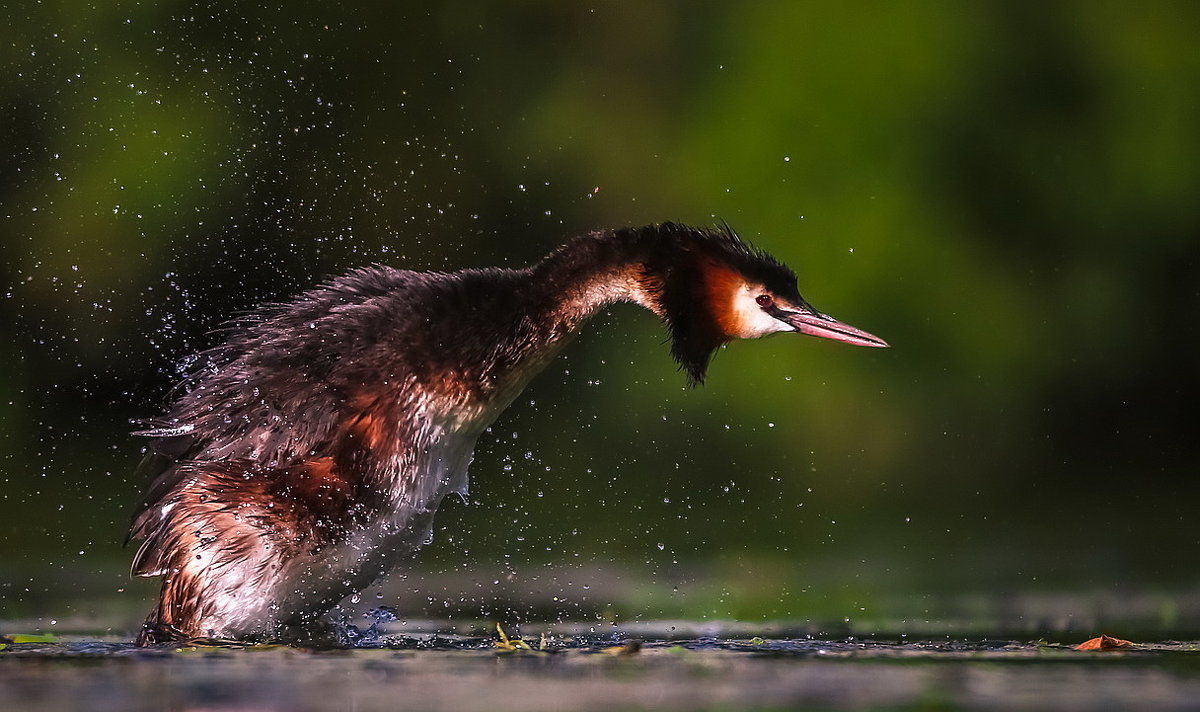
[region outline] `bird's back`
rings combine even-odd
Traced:
[[[486,346],[499,330],[519,331],[522,327],[520,274],[506,269],[427,274],[373,266],[353,272],[284,304],[269,305],[225,327],[222,342],[196,358],[167,414],[140,433],[152,437],[140,470],[150,483],[134,518],[130,537],[144,540],[132,564],[134,573],[145,576],[164,575],[187,567],[181,553],[190,550],[180,532],[204,530],[190,546],[240,548],[226,552],[229,558],[252,562],[256,540],[223,540],[227,517],[264,518],[283,539],[269,545],[291,548],[290,560],[347,543],[352,532],[380,528],[357,548],[381,547],[387,531],[421,540],[428,536],[411,520],[435,509],[445,493],[466,493],[466,469],[476,437],[500,408],[490,407],[504,385],[492,376],[512,354]]]

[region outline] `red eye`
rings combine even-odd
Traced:
[[[773,303],[773,298],[769,295],[763,294],[756,297],[756,303],[760,306],[765,308],[771,306]]]

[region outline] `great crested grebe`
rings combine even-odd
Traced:
[[[598,232],[576,238],[527,269],[471,269],[448,273],[404,271],[382,266],[358,269],[285,303],[266,306],[230,325],[223,343],[200,354],[165,415],[137,434],[152,438],[141,467],[150,480],[129,535],[142,541],[131,567],[136,576],[163,577],[160,599],[139,633],[138,644],[205,638],[277,639],[311,627],[344,596],[363,589],[430,538],[434,513],[447,493],[467,494],[467,470],[477,438],[595,312],[617,301],[636,302],[666,321],[673,355],[693,385],[703,382],[713,350],[734,339],[791,331],[864,346],[886,347],[884,340],[819,313],[800,296],[793,271],[725,229],[700,229],[667,223]]]

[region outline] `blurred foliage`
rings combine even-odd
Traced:
[[[596,227],[673,220],[728,223],[797,269],[805,295],[819,307],[890,340],[885,352],[789,338],[733,345],[718,356],[705,389],[688,390],[668,358],[655,319],[626,307],[602,316],[485,436],[473,469],[473,507],[448,502],[418,565],[496,573],[548,561],[624,563],[667,588],[712,569],[737,583],[686,610],[719,614],[731,594],[739,615],[799,613],[814,582],[846,581],[848,603],[896,587],[910,591],[1185,584],[1200,546],[1193,531],[1200,332],[1200,6],[1192,3],[815,3],[496,3],[464,0],[415,9],[399,2],[368,8],[304,2],[255,7],[182,2],[26,3],[10,10],[0,46],[0,318],[7,335],[0,350],[0,608],[75,579],[105,591],[125,586],[120,542],[139,487],[130,421],[155,414],[177,375],[173,367],[230,315],[374,260],[421,269],[528,263],[568,236]]]

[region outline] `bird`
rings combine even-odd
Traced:
[[[158,599],[136,636],[139,646],[190,640],[306,640],[329,624],[325,614],[346,596],[362,590],[432,539],[432,519],[442,500],[451,493],[466,497],[472,452],[479,436],[596,313],[615,302],[634,302],[665,322],[673,358],[692,386],[703,384],[715,349],[731,341],[792,332],[866,347],[887,347],[885,340],[819,312],[800,295],[795,272],[724,225],[702,228],[668,223],[598,230],[572,238],[529,267],[419,272],[373,264],[332,279],[289,301],[264,305],[225,325],[218,343],[192,358],[162,415],[145,421],[135,435],[148,438],[140,468],[147,484],[126,539],[141,541],[132,561],[132,575],[162,579]]]

